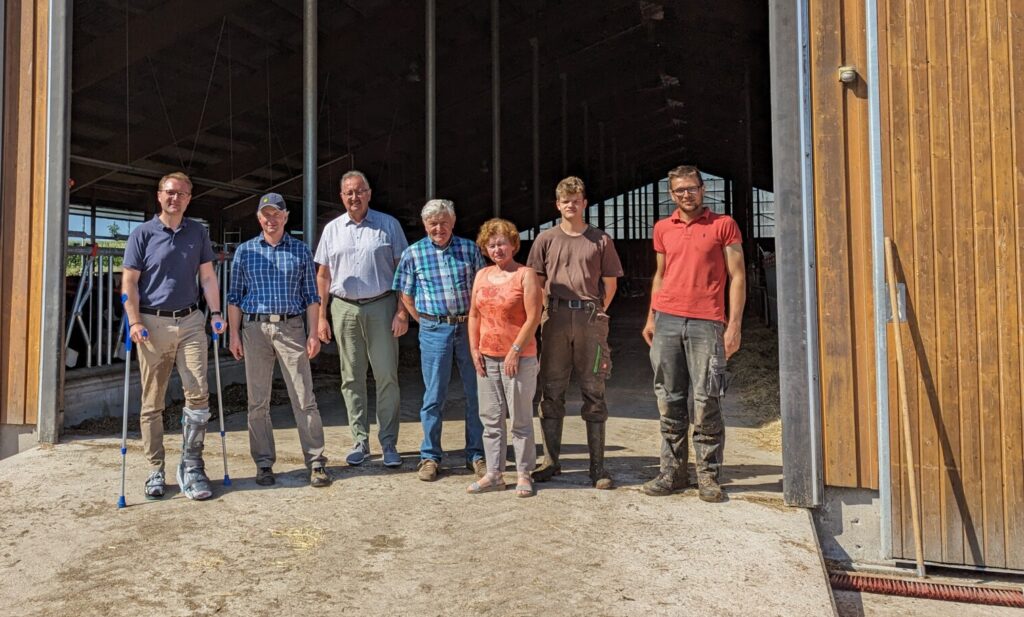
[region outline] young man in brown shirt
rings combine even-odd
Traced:
[[[583,399],[581,414],[586,422],[591,481],[597,489],[611,489],[614,485],[611,477],[604,467],[605,424],[608,414],[604,396],[605,382],[611,371],[611,358],[607,342],[609,321],[606,310],[614,297],[618,277],[623,275],[621,263],[610,237],[603,231],[587,224],[583,216],[586,208],[585,185],[580,178],[569,176],[556,186],[556,206],[562,217],[560,224],[540,233],[531,248],[527,264],[538,273],[545,296],[545,309],[542,322],[540,372],[541,403],[540,413],[545,461],[533,474],[534,481],[545,482],[561,472],[559,460],[565,405],[565,393],[573,372],[577,375]]]

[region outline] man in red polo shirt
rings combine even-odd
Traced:
[[[699,496],[703,501],[718,502],[725,500],[719,480],[724,448],[724,427],[719,399],[724,393],[726,360],[740,348],[741,322],[746,293],[744,261],[739,228],[731,217],[714,213],[703,205],[704,183],[697,167],[683,165],[668,172],[671,199],[678,206],[673,215],[655,224],[653,236],[657,267],[652,286],[651,308],[642,334],[649,345],[663,441],[660,458],[660,474],[641,488],[648,495],[667,495],[687,485],[688,389],[693,389],[693,437]],[[726,316],[725,290],[729,294],[729,312]]]

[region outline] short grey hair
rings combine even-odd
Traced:
[[[343,174],[339,183],[339,188],[343,185],[346,180],[353,178],[358,178],[362,180],[368,190],[372,188],[365,174],[360,171],[356,170],[351,170]]]
[[[444,199],[433,199],[426,202],[421,211],[421,219],[425,222],[429,219],[439,216],[447,215],[455,219],[454,202]]]

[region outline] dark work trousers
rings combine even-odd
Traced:
[[[607,343],[609,324],[609,317],[592,303],[583,303],[583,308],[573,309],[563,302],[552,299],[543,317],[541,336],[540,383],[541,394],[540,417],[554,419],[565,418],[565,394],[571,378],[574,374],[579,383],[583,401],[581,412],[582,418],[588,422],[605,422],[609,416],[605,400],[605,382],[610,374],[612,365],[610,350]]]
[[[688,410],[688,395],[691,388],[693,393],[693,443],[698,477],[703,475],[718,479],[723,457],[725,436],[720,401],[725,389],[724,325],[714,321],[688,318],[657,312],[650,355],[654,376],[654,387],[660,415],[660,426],[663,439],[661,454],[661,470],[666,473],[685,468],[687,460],[687,437],[690,421]]]

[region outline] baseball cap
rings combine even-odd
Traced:
[[[275,193],[267,193],[260,198],[258,205],[258,211],[266,207],[273,207],[280,211],[287,211],[287,207],[282,195]]]

